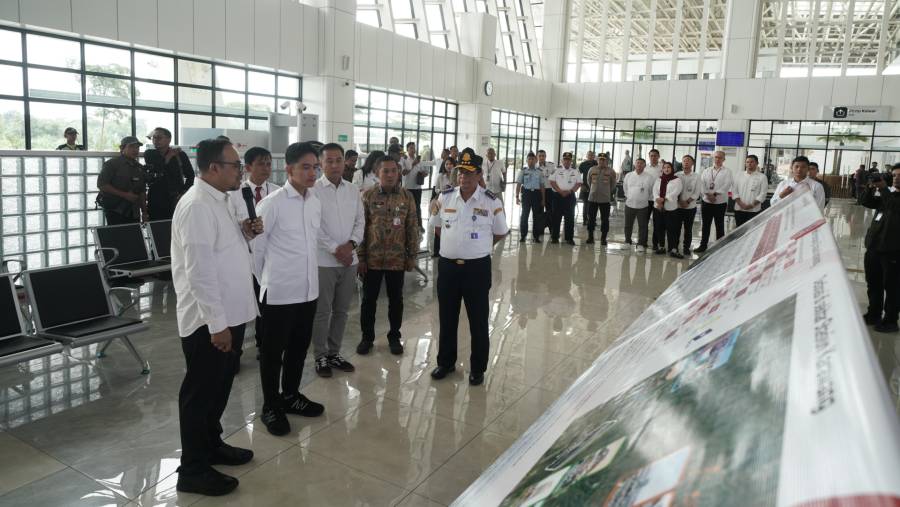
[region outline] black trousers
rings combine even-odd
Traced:
[[[164,184],[161,188],[150,188],[147,195],[147,201],[149,220],[167,220],[172,218],[174,214],[174,208],[173,199],[169,194],[167,189]]]
[[[721,239],[724,235],[724,220],[727,207],[727,203],[717,204],[712,204],[702,201],[701,204],[701,216],[702,226],[700,247],[704,248],[708,246],[711,227],[714,221],[716,232],[716,240]]]
[[[864,257],[864,270],[867,287],[868,305],[868,315],[881,318],[884,310],[885,295],[884,280],[880,257],[877,253],[867,248]]]
[[[680,220],[683,232],[683,249],[690,250],[693,232],[693,226],[696,214],[696,208],[681,208],[677,210],[679,220]]]
[[[529,214],[533,214],[533,238],[538,239],[542,234],[544,225],[544,210],[541,199],[541,190],[529,190],[523,189],[521,192],[521,206],[522,204],[520,219],[520,238],[526,238],[528,234],[528,222]]]
[[[586,204],[587,226],[588,231],[592,234],[596,227],[597,213],[599,209],[601,219],[600,230],[602,236],[605,240],[609,230],[609,220],[611,205],[611,203],[597,203],[588,201]]]
[[[443,257],[439,258],[438,267],[437,294],[438,292],[440,328],[437,362],[439,366],[453,367],[457,359],[457,341],[459,318],[461,303],[465,304],[468,316],[472,348],[470,360],[471,373],[483,373],[487,367],[489,357],[489,292],[491,285],[491,262],[488,256],[479,259],[467,260],[462,264]]]
[[[193,332],[190,336],[182,338],[182,348],[186,363],[186,372],[179,393],[179,416],[182,451],[180,472],[186,474],[199,473],[209,468],[212,452],[223,444],[221,436],[223,431],[220,421],[228,401],[243,342],[245,324],[229,328],[232,336],[232,352],[221,352],[212,345],[208,327],[204,326]]]
[[[255,319],[255,340],[258,353],[261,348],[262,340],[265,332],[264,325],[264,321],[261,315]],[[260,286],[255,276],[251,275],[253,284],[254,292],[256,298],[255,301],[259,302]]]
[[[389,340],[397,340],[401,338],[401,328],[403,313],[403,288],[405,271],[399,270],[377,270],[369,269],[363,279],[363,297],[361,307],[360,322],[363,341],[373,342],[375,338],[375,326],[377,302],[383,280],[385,281],[388,298],[388,316],[390,328],[387,336]]]
[[[141,221],[137,218],[127,217],[121,214],[111,210],[104,210],[104,215],[106,219],[106,225],[118,225],[125,224],[138,223]]]
[[[755,217],[759,212],[752,212],[736,210],[734,212],[735,223],[737,227],[742,225]]]
[[[552,213],[551,238],[558,240],[560,235],[560,229],[563,218],[565,220],[565,225],[564,234],[565,240],[574,240],[574,217],[576,202],[576,198],[574,194],[570,194],[565,197],[556,192],[552,192]]]
[[[678,251],[679,247],[682,224],[681,215],[678,209],[673,210],[663,210],[661,213],[665,229],[667,245],[667,251]]]
[[[422,226],[421,207],[422,193],[422,189],[408,189],[411,194],[413,195],[416,206],[416,214],[420,229]]]
[[[883,278],[883,284],[885,296],[883,322],[889,324],[897,324],[900,313],[900,280],[900,252],[880,253],[879,256]]]
[[[300,385],[304,363],[311,340],[317,300],[301,303],[281,305],[269,305],[263,300],[262,311],[265,322],[265,335],[263,339],[260,360],[260,374],[265,407],[281,407],[283,397],[279,395],[278,385],[281,380],[281,393],[287,395],[297,393]]]
[[[545,230],[550,230],[552,236],[552,218],[554,215],[554,208],[556,192],[548,188],[545,191],[545,196],[544,219],[541,226],[541,234],[542,236]]]
[[[665,247],[666,235],[666,224],[664,215],[662,210],[658,209],[653,205],[651,219],[653,225],[652,240],[652,249],[654,250]]]

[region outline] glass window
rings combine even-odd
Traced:
[[[217,116],[216,121],[215,127],[225,129],[245,129],[245,123],[244,118],[233,117]]]
[[[75,41],[64,39],[33,34],[29,33],[26,36],[28,63],[73,69],[81,69],[81,57],[80,44]]]
[[[128,76],[131,74],[130,50],[90,44],[84,44],[85,66],[86,71],[121,75]]]
[[[380,13],[376,10],[371,9],[367,9],[357,8],[357,15],[356,19],[360,22],[377,28],[381,28]]]
[[[41,98],[61,100],[81,101],[81,75],[76,73],[45,70],[42,69],[28,68],[29,94],[30,98]]]
[[[212,91],[207,89],[202,89],[180,86],[178,89],[178,103],[180,109],[192,111],[212,112]]]
[[[296,98],[300,97],[300,82],[299,78],[280,75],[277,80],[278,92],[279,96]]]
[[[392,0],[390,3],[392,10],[393,17],[396,19],[413,19],[413,10],[411,0]]]
[[[248,90],[249,92],[254,93],[272,95],[276,94],[275,85],[276,87],[276,79],[274,74],[253,71],[249,71],[247,76]]]
[[[216,65],[215,72],[216,88],[231,90],[242,91],[246,91],[246,70],[226,66]]]
[[[120,141],[123,137],[132,135],[132,114],[131,109],[107,107],[96,107],[90,106],[86,108],[87,114],[87,138],[90,144],[90,150],[118,151]]]
[[[22,62],[21,33],[7,30],[0,30],[0,60],[6,60],[18,62]]]
[[[275,111],[275,97],[252,95],[248,95],[248,106],[249,114],[254,115],[266,115],[266,113]]]
[[[131,105],[131,81],[104,76],[86,75],[86,101],[91,102],[124,105]]]
[[[171,109],[174,107],[174,86],[147,82],[135,81],[135,104],[139,106],[153,107]]]
[[[212,128],[212,117],[208,115],[184,114],[178,114],[178,139],[185,139],[184,129],[191,128]]]
[[[30,106],[30,129],[31,149],[40,150],[50,150],[65,142],[63,132],[67,127],[72,126],[81,131],[82,119],[82,106],[31,101]]]
[[[23,95],[23,74],[22,67],[11,65],[0,65],[0,94],[5,95],[14,95],[19,96]]]
[[[212,65],[208,63],[178,59],[178,82],[181,83],[208,86],[212,86]]]
[[[168,129],[171,132],[175,132],[175,113],[171,112],[141,110],[139,109],[135,111],[135,120],[136,126],[135,130],[137,137],[146,143],[150,141],[144,141],[144,136],[149,136],[154,129],[160,127]]]
[[[416,25],[412,23],[395,23],[395,32],[400,35],[408,38],[417,39],[417,32]]]
[[[149,79],[165,81],[174,81],[174,58],[139,52],[134,52],[134,71],[135,77]]]
[[[245,114],[246,95],[238,93],[215,91],[216,101],[216,113],[228,114],[243,115]]]
[[[24,102],[15,100],[0,100],[0,149],[25,149]]]

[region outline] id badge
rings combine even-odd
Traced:
[[[880,211],[879,214],[878,212],[874,218],[875,223],[880,221],[882,217],[882,213]]]
[[[479,235],[477,232],[473,232],[471,233],[470,234],[470,239],[475,240],[479,239]]]
[[[709,186],[710,191],[715,189],[715,185],[716,184],[712,183]]]
[[[394,227],[398,227],[401,226],[401,219],[398,217],[394,217],[393,220],[392,224]]]

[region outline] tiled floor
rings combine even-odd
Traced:
[[[271,437],[256,418],[262,402],[252,337],[223,422],[230,444],[253,448],[257,457],[247,466],[222,470],[240,477],[241,487],[226,498],[207,499],[174,491],[180,448],[176,397],[183,373],[183,360],[175,330],[173,294],[169,283],[156,281],[143,285],[139,312],[153,327],[133,340],[152,365],[152,372],[144,377],[125,348],[115,343],[105,359],[94,359],[95,347],[0,369],[0,505],[20,506],[101,505],[385,505],[424,506],[449,504],[544,411],[644,308],[687,267],[687,261],[635,254],[622,247],[621,213],[614,216],[610,247],[520,244],[516,233],[496,247],[491,305],[491,359],[485,386],[472,388],[466,381],[468,344],[461,338],[459,372],[439,383],[428,377],[436,356],[437,312],[433,279],[423,284],[418,275],[407,275],[404,332],[407,353],[399,358],[386,352],[386,303],[379,308],[379,340],[372,356],[356,357],[358,309],[354,309],[345,338],[346,356],[357,365],[357,372],[319,380],[308,363],[303,392],[326,406],[325,416],[314,420],[291,418],[293,432],[285,437]],[[870,217],[851,203],[835,203],[827,212],[860,301],[864,301],[861,240]],[[886,380],[898,366],[900,337],[872,334]],[[434,274],[431,261],[422,261],[429,275]]]

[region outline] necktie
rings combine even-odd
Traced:
[[[255,190],[255,204],[258,204],[262,199],[261,190],[261,186],[257,186]]]

